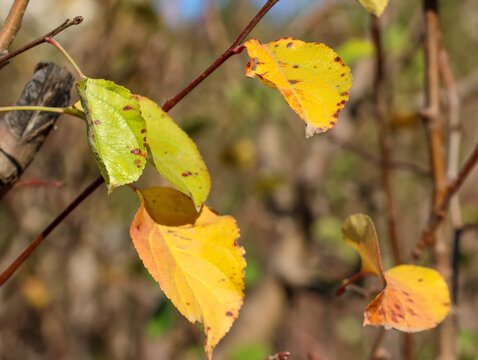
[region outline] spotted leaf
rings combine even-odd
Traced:
[[[116,187],[136,181],[143,171],[146,160],[146,144],[143,138],[146,136],[146,125],[139,108],[138,101],[131,95],[129,90],[110,81],[101,79],[92,79],[84,77],[77,85],[77,91],[81,102],[81,106],[86,116],[88,142],[93,155],[96,160],[110,192]]]
[[[164,178],[180,191],[192,198],[197,208],[200,208],[207,198],[211,186],[209,173],[205,164],[195,144],[187,134],[153,101],[143,96],[136,95],[142,115],[145,118],[148,135],[147,141],[148,145],[148,160]]]
[[[306,136],[309,137],[317,133],[323,132],[334,126],[342,109],[349,97],[349,90],[352,84],[352,77],[350,69],[340,57],[331,49],[324,44],[314,43],[308,43],[290,38],[285,38],[263,45],[256,39],[249,40],[244,44],[251,59],[246,67],[246,76],[253,78],[257,76],[265,85],[277,88],[281,93],[289,105],[306,123]]]

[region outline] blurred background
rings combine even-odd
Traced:
[[[334,293],[343,280],[360,270],[359,256],[342,241],[341,224],[349,215],[359,212],[370,215],[377,228],[385,269],[392,266],[379,161],[380,156],[373,95],[374,49],[370,34],[371,16],[354,0],[281,0],[249,35],[265,43],[288,35],[306,41],[325,42],[351,66],[354,80],[350,99],[333,130],[306,140],[303,121],[291,111],[278,92],[244,76],[246,53],[231,58],[170,112],[171,117],[195,140],[211,172],[212,188],[208,204],[222,214],[233,214],[241,229],[241,242],[247,253],[245,302],[237,321],[215,351],[214,360],[264,360],[269,354],[290,350],[292,360],[343,359],[368,358],[379,329],[362,326],[363,312],[372,294],[352,290],[337,298]],[[136,359],[187,360],[204,359],[202,327],[181,317],[143,267],[129,237],[129,226],[140,203],[130,188],[118,188],[110,197],[103,186],[70,215],[44,242],[0,290],[0,359]],[[88,77],[109,79],[162,104],[191,81],[223,52],[265,2],[258,0],[85,0],[31,1],[11,51],[48,32],[68,18],[81,14],[86,21],[57,35],[57,40],[69,51]],[[406,258],[420,237],[430,211],[431,188],[425,129],[417,113],[423,102],[424,58],[422,50],[423,26],[421,2],[414,0],[391,1],[381,20],[387,67],[387,98],[393,142],[393,159],[407,164],[393,171],[401,249]],[[13,188],[0,202],[0,266],[2,271],[99,173],[88,149],[84,124],[76,118],[62,117],[21,180],[62,181],[62,188]],[[461,101],[462,161],[478,141],[477,103],[478,87],[478,2],[474,0],[441,1],[442,42],[447,51]],[[458,317],[460,360],[478,359],[478,233],[478,174],[475,170],[460,191],[462,217],[470,229],[463,234],[459,256],[460,271]],[[52,61],[73,70],[52,46],[44,44],[18,57],[0,71],[0,106],[10,105],[17,99],[39,61]],[[413,335],[418,359],[432,359],[436,354],[436,330]],[[402,340],[398,331],[388,331],[380,352],[384,359],[400,359]],[[142,187],[166,184],[149,166],[137,186]],[[0,21],[4,21],[12,1],[1,0]],[[367,289],[380,285],[372,278],[358,284]],[[432,266],[432,256],[427,252],[420,264]]]

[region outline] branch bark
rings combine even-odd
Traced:
[[[2,28],[0,31],[0,55],[6,54],[10,45],[13,41],[17,33],[21,26],[21,22],[25,11],[28,4],[29,0],[15,0],[13,4]]]
[[[424,0],[425,32],[425,39],[424,46],[426,62],[426,77],[425,81],[426,107],[423,115],[427,128],[429,153],[432,171],[433,187],[431,214],[439,210],[440,206],[447,194],[447,181],[443,137],[443,120],[440,110],[440,78],[439,65],[440,43],[440,33],[438,13],[438,0]],[[435,239],[433,248],[436,269],[442,274],[446,282],[450,284],[451,276],[450,247],[447,241],[445,224],[441,223],[433,234]],[[449,317],[439,326],[439,358],[443,360],[456,359],[456,331],[453,320]]]
[[[39,150],[59,115],[57,113],[33,111],[13,111],[6,114],[0,122],[0,199],[18,181],[21,175],[31,162]],[[35,73],[19,98],[14,104],[18,106],[27,105],[52,106],[64,107],[69,105],[70,98],[70,90],[73,83],[73,77],[68,71],[52,63],[39,63],[35,69]]]

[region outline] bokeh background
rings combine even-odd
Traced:
[[[208,203],[220,213],[234,215],[241,229],[241,243],[247,251],[245,304],[236,323],[214,353],[215,360],[261,360],[278,351],[291,351],[293,360],[360,359],[369,356],[378,328],[362,328],[363,312],[370,298],[361,291],[349,291],[339,298],[334,295],[342,280],[359,270],[359,256],[342,242],[340,226],[351,213],[366,213],[375,221],[386,269],[392,265],[386,225],[385,203],[380,180],[378,133],[374,114],[373,59],[374,50],[370,34],[371,16],[355,1],[281,0],[249,36],[267,42],[286,36],[329,44],[351,66],[354,79],[351,97],[334,130],[305,140],[303,122],[291,111],[278,92],[244,76],[247,54],[235,55],[169,113],[196,142],[211,172],[212,188]],[[13,277],[0,290],[0,359],[136,359],[185,360],[204,359],[202,328],[182,318],[142,266],[129,237],[129,225],[140,203],[130,188],[119,188],[110,197],[103,186],[70,215],[44,242]],[[12,50],[51,30],[69,17],[84,15],[85,22],[56,36],[88,76],[113,80],[162,104],[191,81],[226,49],[257,11],[263,0],[182,0],[178,1],[104,0],[31,1]],[[423,26],[421,2],[414,0],[392,0],[382,19],[388,83],[387,93],[394,159],[417,165],[411,170],[394,170],[394,191],[397,197],[399,233],[403,252],[407,256],[419,237],[429,215],[431,187],[425,129],[417,113],[423,102],[424,57],[422,52]],[[62,188],[14,188],[0,202],[0,266],[3,270],[77,194],[99,174],[86,143],[84,123],[74,118],[62,116],[22,180],[62,181]],[[478,140],[478,2],[474,0],[440,1],[442,36],[461,99],[462,160]],[[478,233],[478,174],[475,170],[460,192],[462,214],[470,229],[464,233],[459,254],[460,268],[458,317],[460,360],[478,358]],[[18,57],[0,71],[0,106],[11,105],[20,94],[37,62],[46,60],[69,66],[52,46],[44,44]],[[417,359],[432,359],[436,354],[436,330],[414,335]],[[380,352],[384,359],[401,359],[401,334],[388,331]],[[149,167],[137,185],[143,187],[166,183]],[[0,1],[0,20],[5,18],[12,1]],[[367,289],[379,286],[372,278],[358,284]],[[427,254],[420,263],[431,266],[431,255]]]

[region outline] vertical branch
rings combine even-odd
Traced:
[[[13,4],[2,28],[0,31],[0,55],[6,53],[10,45],[13,41],[21,25],[22,18],[28,4],[29,0],[15,0]]]
[[[448,164],[447,175],[449,179],[454,180],[457,178],[459,166],[459,155],[461,139],[460,116],[460,102],[455,82],[448,60],[448,56],[445,50],[441,49],[439,61],[440,70],[447,93],[448,105],[448,113],[449,141]],[[463,225],[458,194],[456,193],[450,198],[450,219],[454,230],[453,245],[452,268],[452,303],[457,307],[458,291],[459,267],[458,262],[459,248]]]
[[[382,42],[380,19],[372,15],[371,29],[375,50],[375,91],[376,113],[376,119],[379,132],[379,139],[381,154],[381,163],[388,163],[392,161],[392,140],[388,123],[387,122],[387,104],[386,93],[387,87],[385,65],[385,59]],[[397,222],[396,205],[393,189],[393,169],[387,166],[381,166],[381,176],[382,186],[385,197],[389,236],[395,266],[401,264],[402,260]],[[412,338],[410,334],[403,333],[404,355],[404,359],[410,360],[414,359],[414,355]]]
[[[392,141],[388,124],[386,120],[387,112],[386,87],[386,79],[384,57],[382,42],[381,37],[380,21],[378,17],[372,15],[372,34],[375,47],[375,90],[376,112],[376,117],[378,129],[382,163],[388,163],[392,161]],[[387,212],[389,234],[394,262],[397,265],[402,263],[400,245],[397,227],[396,214],[396,203],[393,191],[393,169],[387,166],[381,166],[382,186],[386,198]]]
[[[432,205],[431,213],[437,212],[447,192],[447,182],[443,138],[443,119],[440,112],[440,78],[439,69],[440,33],[438,15],[438,0],[424,0],[425,32],[424,46],[426,63],[426,76],[425,83],[426,105],[423,115],[427,128],[429,153],[432,171],[433,186]],[[445,224],[441,223],[437,228],[434,237],[434,253],[436,269],[443,275],[446,281],[450,283],[451,272],[450,261],[450,251],[446,239]],[[453,321],[449,318],[442,323],[439,329],[439,353],[441,359],[456,359],[456,335]]]

